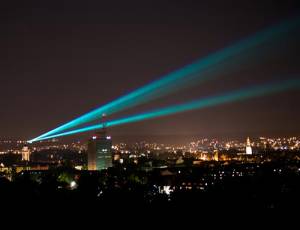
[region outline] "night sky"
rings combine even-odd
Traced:
[[[168,73],[263,29],[287,19],[300,15],[300,7],[299,0],[271,1],[214,1],[179,1],[175,0],[165,1],[102,1],[78,0],[42,1],[36,0],[18,1],[10,0],[5,3],[1,2],[0,13],[0,77],[1,81],[0,96],[0,138],[17,138],[30,139],[133,90],[138,88]],[[111,134],[117,136],[188,135],[215,137],[228,137],[300,135],[299,110],[300,89],[279,94],[175,115],[163,118],[112,128]],[[269,47],[267,52],[240,66],[234,72],[196,86],[190,89],[116,115],[134,114],[161,106],[169,105],[248,86],[300,75],[299,30],[292,33],[279,43]]]

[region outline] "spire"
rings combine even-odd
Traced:
[[[247,146],[250,147],[251,147],[251,142],[249,136],[247,139]]]
[[[107,123],[106,119],[107,115],[104,113],[103,113],[101,118],[101,122],[103,129],[106,129],[107,125]]]
[[[246,154],[248,155],[252,155],[253,152],[252,151],[251,142],[249,137],[247,138],[246,149]]]
[[[102,127],[99,131],[96,132],[96,136],[99,138],[106,138],[107,132],[107,127],[106,114],[102,114],[101,118],[100,123]]]

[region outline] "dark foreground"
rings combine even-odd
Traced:
[[[61,207],[81,205],[91,205],[95,207],[133,208],[168,208],[172,209],[181,208],[200,210],[266,210],[270,209],[285,210],[298,209],[300,205],[300,165],[298,161],[278,161],[280,162],[256,163],[247,163],[233,162],[229,164],[208,162],[198,166],[185,166],[160,169],[153,169],[149,171],[142,170],[133,166],[112,168],[106,171],[99,172],[79,171],[64,167],[54,168],[47,171],[25,171],[18,174],[10,181],[3,175],[0,179],[0,198],[2,204],[10,204],[24,207],[37,203],[41,206],[54,205]]]

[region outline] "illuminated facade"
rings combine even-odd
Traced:
[[[30,155],[31,153],[29,148],[26,144],[22,149],[22,161],[30,161]]]
[[[219,151],[218,150],[214,150],[214,156],[213,157],[214,161],[219,161]]]
[[[253,151],[252,150],[250,139],[248,136],[247,140],[246,149],[246,155],[252,155]]]
[[[103,128],[100,132],[96,133],[96,135],[91,138],[88,143],[88,169],[91,170],[101,170],[106,169],[110,167],[112,167],[113,158],[112,149],[112,141],[110,136],[107,136],[105,128],[104,130]]]

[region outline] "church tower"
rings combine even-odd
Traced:
[[[246,155],[252,155],[253,153],[251,145],[251,142],[249,136],[247,139],[246,148]]]

